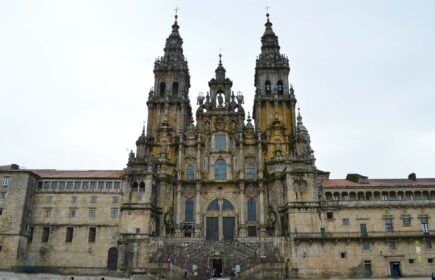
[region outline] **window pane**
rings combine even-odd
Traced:
[[[212,210],[218,211],[219,210],[219,206],[217,198],[216,200],[213,200],[210,204],[208,208],[209,211]]]
[[[246,173],[246,178],[249,179],[254,179],[255,177],[255,171],[254,167],[250,166],[248,168],[247,166]]]
[[[222,209],[223,211],[228,210],[234,210],[234,208],[231,202],[225,199],[223,201]]]
[[[253,199],[249,199],[248,202],[248,221],[256,221],[256,201]]]
[[[225,160],[221,159],[218,159],[215,163],[215,179],[218,180],[225,180],[226,178],[226,164]]]
[[[194,220],[194,204],[192,199],[187,199],[185,205],[185,222],[193,222]]]
[[[215,137],[215,150],[220,151],[225,150],[226,148],[226,136],[222,134],[217,134]]]
[[[186,174],[187,180],[194,180],[194,167],[192,165],[188,165],[186,170]]]

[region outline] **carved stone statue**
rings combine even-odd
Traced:
[[[175,232],[175,226],[173,216],[173,211],[172,207],[165,213],[164,217],[164,221],[166,230],[166,235],[173,235]]]

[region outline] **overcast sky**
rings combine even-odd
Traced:
[[[164,41],[170,33],[175,7],[179,6],[179,21],[185,56],[188,60],[191,77],[190,98],[195,109],[197,92],[208,90],[208,81],[213,77],[221,47],[228,78],[233,79],[233,91],[242,91],[245,96],[245,110],[252,112],[255,59],[260,52],[260,39],[264,31],[266,1],[260,0],[179,1],[87,0],[63,1],[22,1],[0,0],[0,164],[17,163],[28,168],[82,169],[120,169],[125,167],[129,149],[133,149],[147,115],[146,103],[148,91],[153,85],[154,60],[163,54]],[[272,25],[278,36],[282,52],[289,57],[291,69],[290,76],[305,125],[309,129],[318,169],[330,171],[332,178],[344,178],[347,173],[356,172],[374,178],[402,178],[415,171],[418,177],[435,177],[435,1],[429,0],[303,0],[270,0]]]

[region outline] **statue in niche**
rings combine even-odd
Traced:
[[[269,235],[272,236],[274,235],[276,221],[277,219],[277,214],[271,205],[269,205],[269,213],[268,217],[266,230],[267,230]]]
[[[217,96],[219,107],[222,107],[223,105],[223,93],[218,93],[218,98]]]
[[[165,213],[164,217],[164,221],[166,230],[166,235],[170,236],[174,234],[175,232],[175,226],[173,216],[173,209],[172,207]]]
[[[204,130],[206,134],[209,134],[210,132],[210,122],[206,121],[204,126]]]

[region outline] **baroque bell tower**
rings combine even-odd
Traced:
[[[272,28],[272,24],[269,19],[269,14],[267,14],[267,21],[265,25],[266,29],[261,39],[261,52],[256,61],[255,78],[255,86],[256,90],[254,104],[253,116],[256,128],[267,135],[268,148],[265,158],[267,160],[284,155],[290,154],[290,137],[296,133],[296,124],[295,107],[296,101],[293,88],[289,83],[288,78],[290,70],[288,58],[284,55],[280,53],[280,48],[277,37]]]
[[[184,56],[182,47],[183,41],[179,33],[179,26],[177,20],[177,15],[175,15],[175,21],[172,27],[172,32],[166,40],[164,51],[164,55],[155,61],[154,70],[154,87],[150,92],[147,104],[148,108],[148,120],[147,133],[149,137],[157,137],[157,130],[164,126],[168,126],[178,135],[185,131],[192,117],[192,111],[189,100],[188,94],[190,86],[190,76],[187,61]]]

